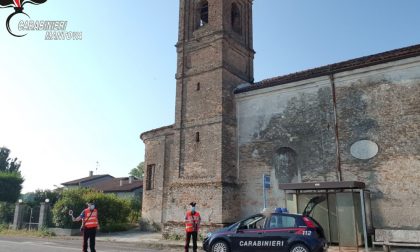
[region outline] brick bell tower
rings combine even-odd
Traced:
[[[220,225],[234,221],[239,215],[240,204],[239,199],[238,174],[236,144],[236,114],[233,90],[240,84],[253,82],[253,64],[254,52],[252,44],[252,0],[180,0],[179,31],[179,38],[176,46],[177,50],[176,99],[176,116],[173,128],[174,132],[172,169],[167,198],[163,221],[169,222],[180,219],[179,213],[184,212],[189,202],[196,201],[203,220],[203,224]]]

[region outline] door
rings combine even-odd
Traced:
[[[317,205],[322,202],[325,201],[326,197],[324,196],[318,196],[311,198],[311,199],[307,204],[302,214],[304,216],[310,216],[310,215]]]
[[[242,221],[239,225],[236,233],[230,236],[231,240],[231,245],[232,251],[241,251],[245,252],[258,251],[266,251],[261,246],[261,241],[263,238],[263,232],[267,217],[263,215],[256,215]],[[260,243],[257,242],[260,241]]]
[[[269,245],[265,251],[274,251],[278,252],[287,251],[286,248],[289,240],[295,236],[295,234],[298,230],[295,217],[290,215],[278,214],[272,214],[270,219],[267,223],[266,228],[264,231],[264,236],[263,240]]]

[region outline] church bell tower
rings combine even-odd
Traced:
[[[253,82],[253,64],[254,52],[252,44],[252,0],[180,0],[179,33],[177,45],[176,104],[176,114],[174,128],[174,158],[172,166],[176,170],[172,179],[171,195],[168,200],[168,206],[176,208],[180,205],[188,205],[189,201],[196,201],[206,223],[220,224],[229,223],[238,217],[240,207],[238,185],[236,114],[233,90],[240,84]]]

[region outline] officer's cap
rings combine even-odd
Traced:
[[[195,207],[196,206],[196,202],[192,202],[189,204],[193,207]]]

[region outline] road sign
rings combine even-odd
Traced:
[[[263,174],[263,191],[262,189],[263,193],[263,208],[266,209],[267,203],[266,205],[267,198],[266,194],[266,190],[270,188],[270,175]]]
[[[264,175],[264,189],[270,189],[271,184],[270,183],[270,175]]]

